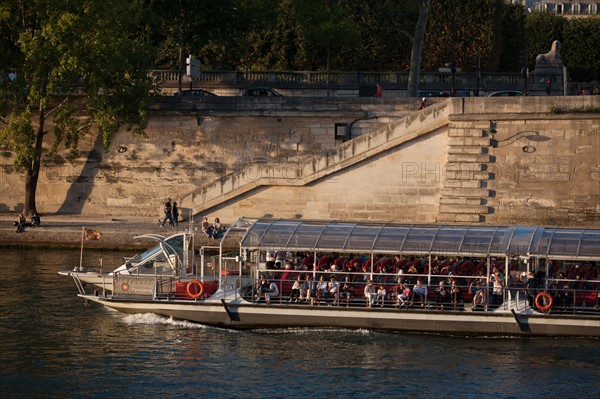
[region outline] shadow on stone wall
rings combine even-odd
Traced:
[[[102,142],[102,134],[98,133],[95,141],[90,151],[83,167],[79,175],[73,179],[65,197],[64,201],[56,213],[61,214],[80,214],[89,197],[94,186],[94,180],[99,169],[98,165],[102,158],[97,155],[104,153],[104,148]]]

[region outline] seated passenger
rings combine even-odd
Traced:
[[[324,276],[322,275],[321,275],[318,282],[317,283],[316,297],[318,300],[326,298],[325,297],[326,293],[328,290],[328,283],[324,280]]]
[[[382,308],[383,307],[384,307],[385,300],[387,296],[387,292],[384,286],[382,285],[380,285],[377,290],[375,303],[380,303]]]
[[[260,300],[269,289],[269,281],[267,280],[265,275],[261,275],[259,281],[257,282],[256,293],[256,300]]]
[[[446,303],[447,303],[450,297],[450,293],[445,285],[445,281],[441,281],[440,280],[439,285],[436,289],[436,303],[441,310],[443,310],[445,302]]]
[[[300,298],[300,294],[302,285],[303,284],[301,275],[298,275],[292,286],[291,291],[290,298],[289,302],[298,302]]]
[[[564,272],[560,272],[557,280],[555,286],[554,298],[555,298],[556,307],[561,309],[565,309],[571,306],[570,292],[569,287],[569,283],[566,279],[566,275]]]
[[[336,280],[335,277],[332,276],[327,286],[327,291],[325,294],[325,298],[328,298],[333,300],[333,304],[337,304],[338,302],[339,284]]]
[[[352,299],[354,291],[354,287],[351,283],[350,278],[351,277],[347,276],[343,285],[342,286],[340,296],[343,299],[345,299],[346,305],[347,307],[351,298]]]
[[[270,299],[273,297],[277,297],[279,294],[279,290],[278,285],[274,282],[270,282],[268,291],[264,294],[265,299],[267,304],[270,304]]]
[[[428,293],[427,286],[423,285],[422,280],[419,278],[414,286],[412,291],[413,293],[413,301],[418,299],[421,304],[421,307],[425,307],[426,302]]]
[[[471,284],[470,282],[469,287],[470,292],[474,295],[485,285],[486,278],[483,269],[479,269],[478,273],[477,278],[471,280]]]
[[[368,307],[373,307],[371,306],[375,303],[376,297],[375,286],[374,288],[372,280],[368,280],[366,285],[364,289],[364,295],[367,301]]]
[[[407,305],[409,300],[410,300],[411,292],[409,286],[402,283],[401,282],[398,286],[397,291],[397,297],[396,306],[399,307],[406,305]]]
[[[306,279],[301,289],[301,299],[305,299],[308,302],[313,303],[313,299],[316,295],[316,289],[317,291],[316,283],[313,279],[312,274],[307,274]]]

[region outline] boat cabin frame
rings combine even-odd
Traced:
[[[520,226],[443,225],[417,224],[409,225],[394,223],[269,219],[240,219],[232,225],[236,231],[244,231],[240,243],[240,252],[237,276],[251,274],[257,282],[260,275],[272,271],[267,266],[266,256],[270,253],[285,253],[293,256],[300,253],[313,257],[310,271],[317,279],[319,272],[315,266],[322,254],[335,254],[339,256],[361,255],[370,259],[369,279],[374,279],[376,275],[375,264],[382,257],[421,257],[427,265],[427,273],[420,275],[430,286],[436,276],[432,274],[432,264],[439,258],[465,258],[485,260],[486,289],[490,290],[489,277],[495,266],[512,281],[513,287],[519,287],[517,280],[531,272],[543,272],[545,288],[552,284],[558,263],[568,266],[569,262],[591,264],[597,269],[600,258],[600,230],[550,227]],[[473,281],[477,276],[460,276]],[[220,275],[229,274],[222,269],[220,264]],[[275,269],[284,269],[282,264]]]

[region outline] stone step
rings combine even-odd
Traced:
[[[451,146],[488,146],[491,140],[487,137],[450,137],[447,143]]]
[[[461,181],[468,180],[490,180],[490,173],[486,171],[460,171],[444,170],[444,178],[448,180],[457,180]]]
[[[474,214],[483,215],[489,213],[489,207],[484,205],[440,205],[439,212],[442,214],[450,213],[451,214]]]
[[[448,149],[448,153],[449,155],[458,154],[467,154],[478,155],[484,153],[484,150],[483,150],[481,145],[463,145],[459,146],[450,146]]]
[[[444,197],[440,198],[440,205],[450,205],[473,206],[478,206],[485,205],[488,199],[483,198],[479,198],[471,197],[473,198],[459,197]]]
[[[485,188],[450,188],[444,187],[441,191],[442,198],[454,197],[473,198],[488,198],[490,194],[489,190]]]
[[[440,223],[479,223],[484,220],[482,215],[476,214],[439,214],[437,221]]]
[[[452,163],[481,163],[486,164],[491,162],[490,154],[485,154],[481,153],[481,148],[479,154],[448,154],[447,162]]]

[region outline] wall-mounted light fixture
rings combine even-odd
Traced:
[[[535,131],[523,131],[517,133],[514,135],[501,140],[490,139],[490,142],[495,142],[495,145],[489,144],[493,147],[504,147],[509,145],[521,139],[525,139],[531,142],[543,142],[550,141],[551,137],[546,136],[542,135]],[[529,144],[521,147],[522,151],[526,153],[533,153],[538,149],[534,146]]]
[[[345,141],[349,139],[349,133],[348,124],[346,123],[335,123],[335,139]]]
[[[490,147],[495,148],[499,147],[498,146],[498,142],[493,135],[493,134],[497,133],[496,126],[497,128],[497,122],[495,121],[489,121],[489,128],[482,131],[485,137],[486,135],[490,137]]]

